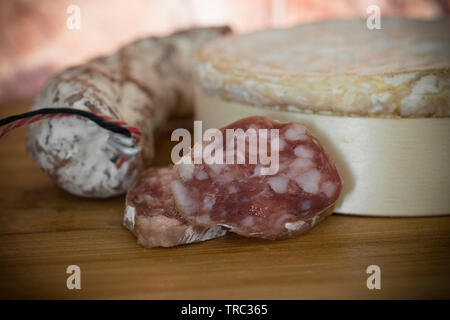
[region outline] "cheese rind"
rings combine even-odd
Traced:
[[[196,75],[203,88],[219,95],[225,100],[241,102],[272,109],[338,115],[350,115],[380,117],[450,117],[450,33],[442,31],[450,29],[450,18],[428,21],[399,18],[387,18],[382,20],[382,30],[368,30],[365,20],[336,20],[300,25],[287,29],[277,29],[258,31],[253,33],[223,38],[206,45],[197,53]]]

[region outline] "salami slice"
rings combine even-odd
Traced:
[[[162,167],[160,168],[151,168],[142,173],[136,183],[128,192],[126,198],[126,206],[124,218],[124,226],[134,233],[138,240],[138,243],[145,247],[169,247],[212,239],[225,235],[226,229],[219,226],[206,227],[200,226],[194,226],[187,222],[185,218],[181,216],[175,206],[174,198],[170,189],[170,184],[172,176],[172,167]]]
[[[221,148],[215,148],[211,155],[220,155],[213,161],[206,162],[207,150],[213,149],[212,144],[216,142],[217,135],[209,141],[198,142],[187,156],[175,166],[174,179],[171,184],[176,204],[183,216],[192,223],[205,226],[220,225],[227,227],[231,231],[247,237],[257,237],[271,239],[288,238],[307,231],[332,212],[332,207],[340,195],[341,189],[341,179],[334,164],[318,141],[311,135],[303,125],[295,123],[282,123],[263,117],[249,117],[233,123],[218,131],[223,138]],[[272,161],[276,160],[275,154],[278,154],[278,170],[270,172],[269,166],[261,160],[263,153],[273,156]],[[234,145],[226,137],[228,131],[237,132],[242,128],[245,143],[238,144],[239,138],[234,140]],[[201,163],[195,161],[196,148],[201,144],[203,149]],[[258,142],[257,149],[251,147],[252,133],[256,134]],[[227,162],[230,151],[234,151],[235,164]],[[259,161],[254,162],[255,152]],[[218,163],[221,156],[223,164]]]

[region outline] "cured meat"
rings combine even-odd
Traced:
[[[204,227],[191,225],[185,218],[181,216],[176,208],[170,187],[170,183],[172,179],[172,167],[162,167],[160,168],[151,168],[142,173],[134,186],[128,191],[126,199],[126,206],[124,218],[124,226],[128,228],[138,238],[138,243],[145,247],[169,247],[212,239],[226,235],[226,229],[220,226]]]
[[[295,123],[280,123],[264,117],[256,117],[244,118],[219,130],[221,135],[196,143],[190,153],[182,158],[175,168],[174,179],[171,185],[177,207],[185,218],[194,224],[203,226],[220,225],[227,227],[231,231],[249,237],[257,237],[271,239],[288,238],[307,231],[332,212],[332,207],[338,198],[341,191],[341,181],[335,165],[329,158],[320,144],[302,125]],[[242,129],[245,145],[238,143],[239,137],[232,146],[231,139],[225,139],[227,129]],[[278,170],[267,172],[268,162],[261,161],[265,151],[263,145],[267,145],[267,154],[271,155],[274,162],[278,153]],[[258,149],[251,148],[252,130],[258,138]],[[195,164],[200,144],[202,148],[203,159]],[[234,164],[226,158],[234,151]],[[207,162],[209,154],[217,157],[212,161]],[[216,137],[220,141],[223,136],[222,145],[216,144]],[[258,162],[254,161],[254,155],[258,156]],[[263,137],[269,137],[266,144]],[[205,151],[214,149],[211,153]],[[222,158],[223,165],[219,163]]]
[[[190,111],[192,104],[191,71],[193,50],[200,45],[229,32],[227,27],[191,29],[179,32],[166,37],[151,37],[138,40],[122,48],[113,54],[95,59],[85,64],[67,69],[48,80],[32,105],[32,109],[64,107],[84,110],[108,116],[138,128],[142,131],[141,147],[142,153],[135,150],[119,168],[114,161],[120,153],[110,133],[88,120],[76,117],[52,118],[33,123],[29,127],[27,138],[27,147],[31,156],[56,184],[67,191],[76,195],[97,198],[106,198],[125,193],[135,180],[142,169],[150,164],[154,153],[154,135],[158,128],[163,127],[168,117],[173,113],[182,114]]]

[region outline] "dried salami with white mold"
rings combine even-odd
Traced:
[[[136,127],[142,132],[141,146],[126,145],[129,154],[121,166],[117,166],[114,160],[119,155],[124,153],[120,144],[121,138],[101,128],[87,119],[75,117],[55,117],[30,124],[27,137],[27,147],[31,156],[37,163],[58,186],[75,195],[96,198],[106,198],[125,193],[135,180],[142,169],[150,164],[154,153],[154,135],[158,128],[163,127],[169,115],[186,113],[191,109],[193,92],[191,79],[192,53],[196,47],[231,31],[226,26],[185,30],[165,37],[152,37],[141,39],[123,47],[113,54],[95,59],[85,64],[67,69],[49,79],[32,105],[32,110],[44,108],[73,108],[97,113],[127,123],[131,126]]]
[[[162,167],[158,168],[151,168],[142,173],[136,183],[128,192],[126,198],[126,206],[124,218],[124,226],[130,230],[137,238],[138,243],[145,247],[169,247],[197,242],[204,241],[220,237],[226,234],[226,229],[220,226],[203,227],[190,224],[177,210],[170,186],[173,174],[172,167]]]
[[[227,129],[242,129],[245,134],[245,150],[235,141],[234,146],[236,164],[227,164],[226,156],[232,148],[227,148],[229,141],[224,138],[222,147],[223,165],[209,160],[209,164],[204,160],[195,162],[194,151],[197,144],[202,144],[202,151],[206,150],[207,146],[213,144],[215,140],[198,142],[187,156],[175,166],[174,179],[171,183],[176,205],[182,215],[193,224],[206,226],[217,225],[225,226],[231,231],[244,236],[270,239],[291,238],[308,230],[332,213],[332,208],[340,194],[342,185],[340,177],[334,164],[318,141],[308,131],[303,125],[296,123],[281,123],[265,117],[254,116],[239,120],[219,130],[225,138]],[[268,138],[266,152],[271,155],[278,152],[278,171],[262,175],[265,166],[258,162],[251,164],[250,158],[256,149],[250,148],[251,132],[247,129],[254,129],[261,143],[265,128],[269,133],[278,128],[278,139]],[[259,143],[256,151],[259,157],[262,150]],[[236,162],[239,157],[245,160],[243,165]],[[214,155],[219,150],[215,148]]]

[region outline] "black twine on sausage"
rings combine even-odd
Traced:
[[[15,121],[40,115],[59,114],[70,114],[80,116],[88,119],[94,122],[101,127],[112,132],[124,135],[131,138],[131,132],[127,129],[120,125],[110,121],[106,120],[100,116],[93,113],[87,111],[69,108],[43,108],[40,109],[24,113],[7,117],[0,120],[0,126],[6,125]]]

